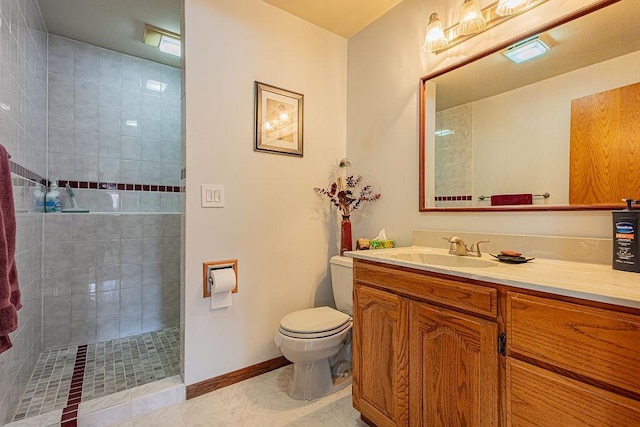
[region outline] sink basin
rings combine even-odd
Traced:
[[[449,267],[483,268],[496,266],[497,262],[474,257],[421,252],[416,251],[414,252],[404,252],[388,253],[381,256],[384,258],[415,263],[427,265]]]

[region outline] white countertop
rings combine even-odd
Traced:
[[[608,265],[573,262],[538,258],[523,264],[512,264],[501,262],[488,254],[483,254],[480,259],[495,262],[495,266],[479,268],[475,267],[454,267],[424,264],[396,259],[384,258],[387,256],[403,252],[417,252],[440,254],[448,254],[448,250],[417,246],[410,247],[346,252],[344,256],[371,261],[460,277],[481,280],[513,287],[551,293],[560,295],[640,309],[640,273],[627,272],[614,270]]]

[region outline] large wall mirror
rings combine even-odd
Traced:
[[[539,210],[568,210],[613,209],[621,206],[620,183],[628,184],[621,195],[640,199],[640,85],[631,86],[640,82],[640,8],[637,0],[605,0],[563,17],[456,65],[421,78],[420,139],[420,211]],[[502,53],[519,41],[538,36],[551,48],[544,56],[518,64],[511,61]],[[584,105],[591,105],[591,112],[586,112]],[[620,93],[621,88],[633,88]]]

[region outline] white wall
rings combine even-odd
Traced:
[[[488,47],[584,6],[585,0],[556,0],[545,3],[523,15],[512,19],[441,54],[426,53],[421,49],[427,20],[430,12],[438,12],[446,28],[456,22],[461,0],[444,0],[428,2],[421,0],[405,0],[384,16],[350,39],[348,45],[348,76],[347,149],[350,160],[360,166],[364,175],[375,178],[379,183],[382,196],[371,219],[356,226],[354,235],[374,235],[379,228],[386,228],[388,236],[401,245],[410,245],[412,229],[425,229],[568,236],[610,237],[611,212],[543,212],[419,213],[418,208],[418,130],[419,106],[418,85],[420,77],[432,71],[457,62]],[[491,1],[484,1],[480,6],[485,6]]]
[[[329,168],[346,153],[346,79],[347,41],[258,0],[185,0],[186,156],[187,177],[185,275],[185,383],[191,384],[279,356],[272,340],[281,316],[294,310],[332,303],[328,259],[337,252],[335,222],[331,222],[322,211],[328,203],[321,203],[312,188],[326,185]],[[254,100],[255,80],[304,94],[304,158],[253,152]],[[237,257],[239,264],[239,292],[233,295],[233,307],[210,311],[208,299],[202,299],[202,262]],[[227,206],[223,209],[200,208],[200,184],[225,184]]]

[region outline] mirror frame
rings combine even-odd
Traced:
[[[426,205],[425,188],[426,171],[425,166],[426,162],[425,158],[426,154],[425,140],[426,132],[425,118],[426,82],[448,72],[455,70],[475,61],[502,50],[521,40],[531,37],[621,1],[622,0],[604,0],[587,6],[542,25],[471,56],[460,62],[428,74],[420,78],[419,89],[419,115],[419,212],[487,212],[510,211],[562,211],[613,210],[622,208],[625,203],[600,205],[532,205],[456,207],[430,207]]]

